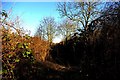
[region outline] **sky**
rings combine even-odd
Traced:
[[[50,16],[55,18],[55,21],[59,22],[58,21],[60,20],[60,16],[58,11],[57,10],[57,6],[58,2],[2,2],[2,9],[8,11],[11,9],[12,9],[12,14],[14,17],[19,16],[20,18],[21,23],[22,21],[22,26],[23,28],[31,31],[31,34],[29,34],[33,36],[35,34],[35,30],[36,31],[40,21],[45,17],[49,17]]]
[[[56,22],[59,23],[61,20],[59,13],[57,10],[57,6],[58,2],[13,2],[15,1],[11,2],[6,2],[8,1],[4,2],[6,1],[2,2],[2,9],[8,11],[11,9],[12,9],[12,14],[13,16],[11,17],[15,17],[19,16],[20,18],[21,23],[22,21],[22,27],[26,30],[30,30],[30,35],[33,36],[34,36],[35,33],[41,20],[45,17],[50,17],[48,16],[53,17],[54,17]],[[54,40],[60,42],[62,38],[63,37],[58,37]]]

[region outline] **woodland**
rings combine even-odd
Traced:
[[[119,53],[120,47],[120,2],[107,2],[104,7],[101,11],[97,11],[96,6],[101,4],[96,2],[95,3],[89,2],[78,2],[76,3],[59,3],[57,9],[60,13],[61,17],[66,17],[65,21],[62,22],[57,28],[55,27],[56,25],[53,18],[49,17],[44,18],[41,22],[34,36],[30,36],[29,34],[25,34],[25,31],[21,28],[15,27],[19,25],[18,24],[15,20],[12,25],[10,24],[8,20],[9,16],[7,12],[4,10],[0,13],[1,16],[0,21],[0,50],[0,61],[2,62],[1,71],[0,69],[1,80],[104,80],[118,80],[120,77],[120,51]],[[64,39],[59,43],[52,43],[52,40],[55,35],[52,34],[54,34],[58,35],[55,31],[59,31],[57,33],[62,33],[60,34],[64,35]],[[50,25],[49,28],[45,26]],[[59,29],[57,30],[53,30],[55,29]]]

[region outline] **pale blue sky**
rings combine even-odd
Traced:
[[[15,18],[15,16],[20,16],[20,18],[23,23],[22,26],[23,24],[24,29],[30,30],[31,31],[31,35],[34,35],[35,32],[38,25],[39,25],[39,21],[45,17],[49,16],[54,17],[56,21],[59,21],[60,20],[60,16],[58,11],[56,10],[57,8],[57,2],[2,2],[2,9],[6,10],[6,11],[10,10],[11,7],[13,11],[12,12],[12,16],[13,14]]]

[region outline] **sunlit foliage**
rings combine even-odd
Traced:
[[[49,47],[48,48],[48,43],[45,41],[44,41],[37,37],[31,37],[27,34],[24,34],[23,36],[23,32],[21,30],[17,29],[20,32],[13,32],[12,29],[15,29],[16,31],[16,28],[13,26],[11,26],[7,24],[9,22],[4,23],[5,19],[4,20],[2,23],[2,27],[0,28],[0,32],[2,32],[1,36],[2,44],[2,55],[1,53],[2,59],[2,78],[3,80],[10,79],[8,80],[14,79],[18,79],[22,77],[20,76],[24,76],[21,78],[25,78],[24,74],[25,75],[27,73],[27,75],[31,75],[30,74],[35,72],[32,71],[36,70],[35,73],[37,70],[36,67],[35,66],[40,63],[36,63],[36,60],[44,61],[46,57]],[[23,69],[22,72],[18,72],[18,71],[21,66],[22,69],[22,65],[24,68],[25,66],[29,67],[31,66],[31,69],[29,73],[26,72],[25,73]],[[5,10],[2,14],[5,18],[9,17],[5,15],[7,15],[7,13],[5,13]],[[25,71],[30,70],[26,68],[25,68]],[[34,66],[35,68],[35,69],[33,68]],[[20,73],[21,75],[18,74]],[[29,64],[30,66],[28,66]]]

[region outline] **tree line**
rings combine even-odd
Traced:
[[[55,37],[59,35],[62,35],[64,40],[66,37],[66,41],[69,36],[70,38],[70,36],[78,31],[78,29],[81,30],[86,30],[88,29],[88,25],[91,21],[100,16],[102,10],[101,6],[103,7],[104,5],[102,3],[98,2],[66,2],[62,3],[58,3],[57,10],[58,11],[60,15],[63,20],[60,21],[62,22],[57,23],[54,18],[55,17],[46,17],[41,20],[35,35],[36,36],[42,37],[44,40],[48,40],[51,44],[54,38]]]

